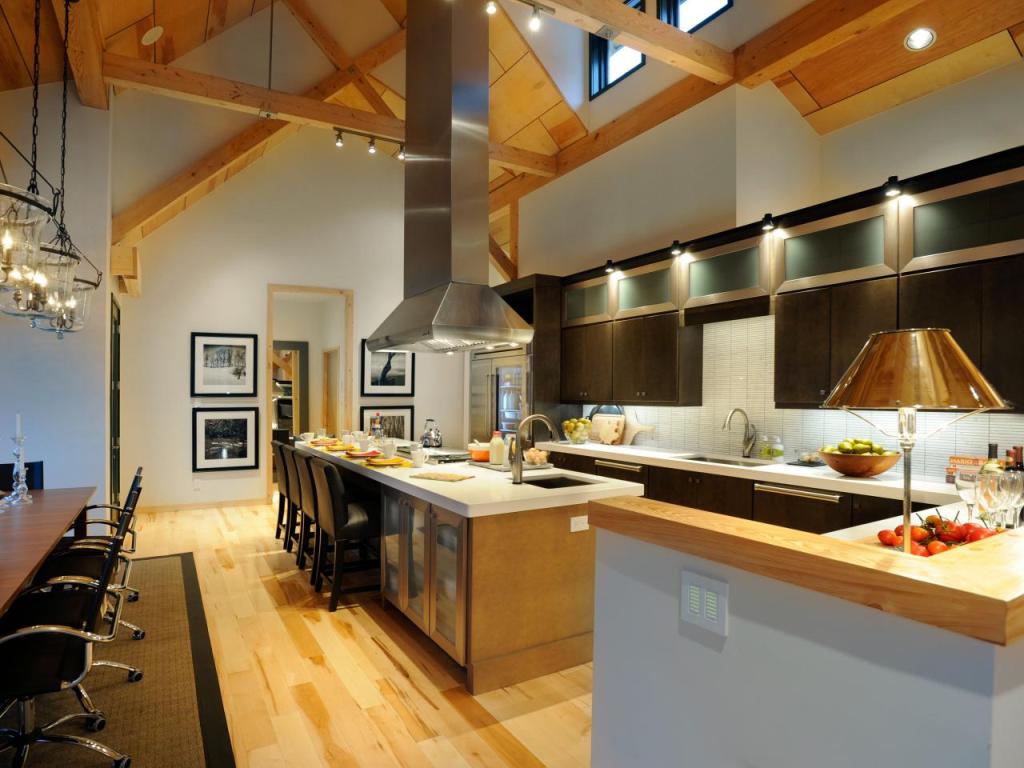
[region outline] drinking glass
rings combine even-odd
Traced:
[[[973,521],[973,511],[976,501],[976,493],[977,473],[977,469],[961,469],[956,473],[955,485],[960,497],[967,507],[967,522]]]
[[[986,524],[1001,524],[1001,512],[999,482],[1001,473],[994,473],[979,474],[976,483],[976,500],[979,510],[979,516]]]
[[[1008,528],[1016,528],[1019,524],[1019,511],[1024,499],[1024,473],[1013,470],[1003,471],[999,478],[1000,505],[1004,511],[1003,525]]]

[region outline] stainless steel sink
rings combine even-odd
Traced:
[[[562,475],[564,476],[550,476],[541,478],[529,479],[524,479],[523,484],[549,489],[556,489],[572,487],[584,485],[595,484],[593,481],[579,479]]]
[[[758,460],[748,459],[713,458],[699,455],[695,456],[685,454],[672,457],[677,459],[734,466],[752,467],[765,466],[768,462]]]

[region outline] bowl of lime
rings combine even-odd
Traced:
[[[565,419],[562,423],[562,429],[568,441],[574,444],[583,444],[589,441],[591,430],[591,423],[590,419],[584,418]]]
[[[878,475],[890,469],[899,461],[901,453],[887,449],[883,446],[870,440],[848,438],[834,445],[827,445],[819,452],[822,460],[830,467],[841,474],[854,477],[870,477]]]

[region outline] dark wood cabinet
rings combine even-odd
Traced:
[[[753,520],[814,533],[824,533],[851,527],[851,497],[847,494],[810,490],[789,486],[761,483],[755,483],[753,491]]]
[[[613,397],[616,402],[638,402],[642,401],[644,346],[644,317],[613,321]]]
[[[972,264],[952,268],[903,275],[900,279],[899,296],[899,324],[901,328],[949,328],[955,339],[972,361],[982,362],[982,264]],[[984,312],[990,312],[991,308],[985,307]]]
[[[644,484],[646,496],[649,473],[649,466],[632,462],[597,458],[593,462],[592,472],[597,475],[624,481],[640,483]]]
[[[562,330],[561,384],[562,398],[565,402],[600,403],[612,401],[613,344],[612,323],[599,323],[590,325],[567,327]]]
[[[653,499],[697,509],[750,519],[752,512],[752,481],[727,476],[658,467],[650,467],[648,477],[647,496]]]
[[[873,280],[834,286],[831,289],[830,325],[830,386],[834,387],[856,357],[872,333],[898,328],[897,277]]]
[[[1018,411],[1024,407],[1024,345],[1016,338],[1024,312],[1022,308],[1022,289],[1024,285],[1024,255],[985,263],[982,267],[982,285],[981,306],[982,310],[981,363],[983,372],[999,393],[1013,404]]]
[[[680,330],[679,324],[680,318],[679,313],[673,313],[643,317],[643,357],[641,365],[641,388],[644,402],[674,404],[679,401],[680,354],[679,338]]]
[[[678,311],[613,321],[613,347],[614,353],[612,397],[615,403],[658,404],[665,405],[700,405],[702,396],[703,340],[703,326],[680,327],[680,316]]]
[[[557,468],[569,471],[575,471],[590,474],[595,474],[594,458],[577,454],[566,453],[562,452],[551,452],[549,455],[549,461]]]
[[[830,318],[831,296],[829,288],[818,289],[777,295],[775,307],[775,341],[774,394],[777,407],[820,404],[830,390]]]
[[[855,526],[895,517],[902,514],[902,500],[880,498],[867,496],[854,495],[851,502],[851,516],[850,525]]]

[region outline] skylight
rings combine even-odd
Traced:
[[[678,21],[678,27],[684,31],[689,32],[695,31],[722,13],[731,8],[733,4],[732,0],[681,0],[679,4]]]

